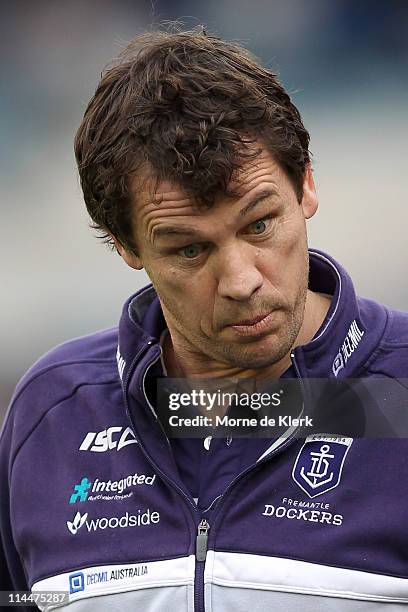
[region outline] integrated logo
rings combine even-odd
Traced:
[[[153,486],[157,475],[149,475],[135,473],[126,476],[118,480],[101,480],[96,477],[94,481],[90,481],[87,477],[83,477],[79,483],[74,485],[74,491],[70,496],[69,501],[70,505],[79,502],[103,500],[106,501],[119,501],[133,496],[133,491],[125,492],[132,487],[144,485],[149,486]]]
[[[353,441],[353,438],[325,435],[310,435],[305,441],[298,455],[293,469],[292,476],[297,485],[312,499],[335,488],[339,485],[346,456]]]
[[[69,501],[70,504],[76,503],[78,501],[83,502],[87,500],[88,494],[89,489],[92,483],[84,476],[79,484],[74,486],[74,493],[71,494]]]
[[[360,329],[355,319],[350,326],[346,336],[332,364],[332,370],[335,377],[337,377],[339,373],[345,366],[352,355],[358,346],[365,332],[366,331]]]
[[[95,532],[99,530],[122,528],[139,527],[147,526],[159,523],[160,519],[160,515],[158,511],[153,511],[148,508],[145,510],[138,509],[136,514],[131,514],[127,512],[123,515],[119,517],[114,516],[108,517],[103,516],[88,520],[88,513],[81,515],[80,511],[75,514],[73,521],[67,521],[66,524],[69,531],[72,535],[76,535],[79,530],[85,525],[87,532]]]
[[[81,572],[75,572],[77,573],[70,574],[69,577],[69,593],[72,594],[86,590],[85,589],[84,578],[84,574]]]
[[[113,426],[99,432],[91,432],[87,433],[79,448],[80,451],[101,452],[105,452],[116,449],[118,451],[131,444],[138,444],[135,435],[130,427]]]

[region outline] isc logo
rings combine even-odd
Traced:
[[[137,444],[137,441],[133,432],[130,427],[125,428],[117,426],[113,426],[99,432],[91,432],[87,433],[79,448],[81,451],[104,452],[115,449],[118,451],[130,444]]]

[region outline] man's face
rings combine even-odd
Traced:
[[[306,171],[303,201],[299,204],[291,181],[265,148],[260,156],[244,164],[231,186],[239,193],[236,198],[220,197],[210,210],[199,210],[177,185],[164,181],[158,184],[155,204],[147,188],[138,198],[134,218],[139,256],[123,255],[128,264],[136,268],[144,267],[158,294],[175,349],[205,361],[243,368],[261,368],[277,362],[290,350],[297,337],[303,321],[308,279],[308,258],[305,219],[313,215],[318,205],[310,170]]]

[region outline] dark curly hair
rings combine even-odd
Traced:
[[[132,223],[132,200],[130,190],[130,179],[148,168],[157,182],[164,179],[175,181],[198,205],[211,206],[216,196],[222,193],[229,195],[228,185],[234,172],[238,171],[244,159],[257,154],[248,144],[260,139],[286,172],[300,201],[305,167],[310,160],[309,135],[303,124],[299,113],[275,75],[261,65],[246,49],[235,43],[226,42],[201,30],[189,32],[156,32],[140,35],[131,42],[115,63],[106,69],[88,106],[75,138],[75,152],[85,202],[95,228],[101,231],[106,242],[113,245],[112,235],[128,250],[137,252]]]

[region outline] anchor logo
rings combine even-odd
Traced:
[[[344,461],[353,439],[349,438],[325,434],[323,435],[312,435],[307,438],[298,455],[293,469],[292,476],[295,481],[308,496],[312,498],[327,492],[337,487],[340,482]]]
[[[311,452],[310,455],[312,466],[310,470],[306,473],[303,465],[300,472],[303,479],[314,489],[321,487],[332,480],[334,476],[334,472],[331,472],[329,477],[325,478],[328,472],[330,463],[327,459],[333,459],[335,455],[329,454],[330,446],[327,444],[323,444],[320,449],[320,452]]]

